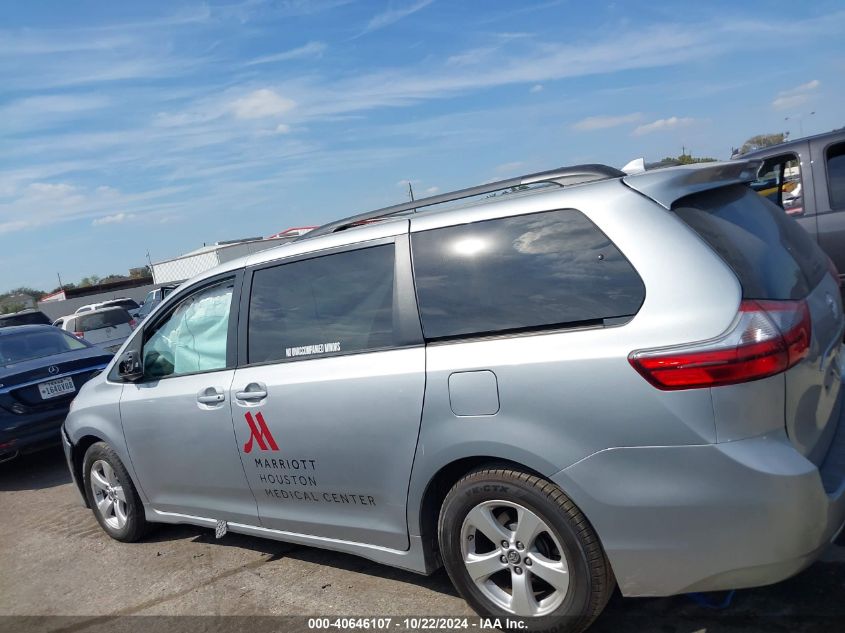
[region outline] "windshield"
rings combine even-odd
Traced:
[[[0,337],[0,367],[38,358],[42,358],[76,350],[84,349],[90,346],[60,330],[45,329],[4,336]]]

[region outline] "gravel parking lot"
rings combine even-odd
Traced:
[[[105,536],[90,512],[79,505],[60,450],[56,449],[0,465],[0,629],[12,631],[221,630],[306,630],[308,621],[277,616],[413,616],[474,616],[452,588],[443,570],[428,578],[378,565],[352,556],[232,534],[216,541],[211,531],[192,527],[162,526],[140,544],[124,545]],[[845,631],[845,538],[840,537],[839,544],[831,547],[822,560],[794,579],[771,587],[737,592],[729,608],[710,609],[685,596],[666,599],[623,599],[617,595],[592,630],[600,632],[793,631]],[[725,596],[706,596],[714,602]]]

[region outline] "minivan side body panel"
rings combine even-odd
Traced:
[[[515,201],[504,201],[447,215],[420,216],[411,220],[412,239],[415,232],[492,218],[566,208],[578,209],[598,226],[633,265],[645,283],[645,300],[636,316],[625,325],[470,338],[427,345],[427,386],[420,440],[409,496],[409,524],[412,535],[420,529],[419,505],[430,478],[451,461],[478,454],[524,464],[547,477],[597,452],[616,446],[705,445],[717,441],[710,390],[691,390],[669,393],[657,391],[632,369],[626,358],[635,349],[713,338],[725,331],[734,319],[740,300],[740,287],[731,270],[682,223],[644,197],[634,194],[619,181],[609,181]],[[493,416],[458,417],[449,406],[449,377],[455,372],[491,370],[498,380],[500,408]],[[583,396],[599,389],[615,396],[597,401]]]
[[[426,376],[424,351],[414,299],[407,234],[408,222],[389,224],[390,232],[401,231],[399,235],[374,239],[341,248],[321,249],[313,253],[296,255],[294,246],[285,250],[291,257],[247,267],[240,322],[240,360],[231,389],[235,435],[244,470],[256,500],[262,528],[337,540],[353,541],[403,551],[410,547],[407,525],[407,490],[418,437]],[[308,266],[368,250],[393,253],[392,326],[396,348],[344,352],[348,341],[338,340],[339,352],[326,352],[327,347],[312,355],[286,357],[281,349],[276,360],[251,363],[249,356],[250,297],[255,295],[254,280],[263,273],[285,275],[285,266],[308,270]],[[252,385],[261,385],[267,395],[259,400],[247,400],[238,397]],[[301,340],[297,344],[322,344],[335,330],[317,331],[315,340]],[[263,423],[273,440],[260,443],[252,436]]]

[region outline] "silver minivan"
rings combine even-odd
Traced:
[[[747,187],[760,165],[752,160],[626,173],[592,164],[524,176],[366,213],[326,225],[289,244],[225,264],[183,284],[133,333],[109,367],[80,390],[62,431],[68,464],[84,500],[109,536],[122,541],[138,541],[151,523],[184,523],[337,550],[426,574],[444,565],[460,594],[482,615],[522,617],[529,628],[580,631],[600,613],[617,585],[624,596],[656,596],[757,586],[786,579],[812,563],[845,523],[845,425],[842,420],[842,342],[845,329],[836,270],[810,237],[785,213]],[[480,202],[442,208],[475,196]]]

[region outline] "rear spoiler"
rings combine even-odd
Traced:
[[[682,197],[710,189],[714,189],[734,184],[744,184],[756,179],[762,161],[750,159],[725,162],[703,163],[658,169],[625,176],[621,181],[632,189],[650,198],[665,208],[670,209],[673,203]]]

